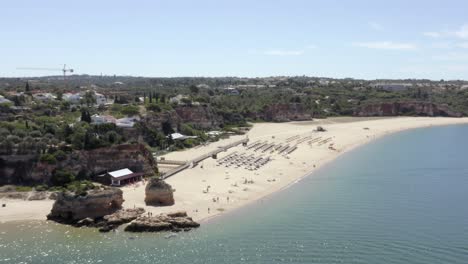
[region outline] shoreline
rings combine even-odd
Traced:
[[[337,155],[325,161],[319,166],[298,178],[294,181],[289,183],[281,188],[275,191],[267,193],[266,195],[257,199],[249,201],[222,214],[218,214],[207,217],[199,220],[200,223],[208,223],[219,218],[235,212],[246,207],[246,206],[250,206],[259,201],[263,199],[267,199],[299,183],[304,179],[308,177],[313,177],[314,174],[332,164],[339,158],[346,154],[350,152],[355,151],[362,147],[384,138],[387,136],[391,136],[399,133],[419,129],[424,129],[432,127],[453,126],[464,125],[468,125],[468,123],[460,123],[458,124],[440,124],[424,126],[404,129],[399,130],[390,132],[385,134],[379,135],[373,138],[366,142],[358,143],[348,149],[341,152]]]
[[[270,192],[263,196],[257,199],[246,202],[246,203],[234,208],[227,212],[220,214],[216,214],[199,220],[200,223],[208,223],[218,218],[237,211],[247,206],[253,205],[256,202],[258,202],[263,199],[266,199],[299,183],[304,179],[308,177],[311,177],[320,170],[324,169],[331,164],[344,155],[349,153],[374,142],[383,138],[403,132],[419,129],[426,129],[431,127],[452,126],[464,125],[468,125],[468,123],[460,123],[456,124],[433,124],[425,126],[416,127],[410,128],[406,128],[399,130],[392,131],[384,134],[379,134],[367,141],[358,143],[344,150],[335,156],[329,158],[321,163],[321,165],[312,170],[277,190]]]
[[[325,148],[329,145],[309,147],[306,143],[298,143],[298,149],[290,154],[288,159],[281,156],[274,156],[272,161],[254,172],[238,168],[216,167],[216,160],[210,159],[195,167],[182,172],[166,180],[176,190],[174,194],[176,202],[175,206],[163,207],[152,207],[144,205],[144,185],[140,184],[132,186],[123,187],[125,202],[123,208],[142,207],[146,210],[155,214],[184,210],[198,222],[207,223],[222,215],[234,212],[238,209],[270,196],[294,185],[306,177],[313,176],[314,172],[333,162],[344,154],[389,135],[404,131],[435,126],[456,125],[468,124],[468,118],[393,117],[380,119],[352,118],[342,118],[342,120],[329,119],[300,122],[255,124],[248,134],[250,139],[249,144],[258,140],[267,140],[278,144],[293,135],[301,134],[308,135],[319,125],[323,126],[328,131],[317,133],[311,133],[315,136],[331,137],[335,151]],[[7,207],[1,209],[0,223],[33,220],[44,220],[52,207],[54,200],[40,201],[3,200],[0,203],[7,203]],[[166,159],[182,160],[196,153],[207,152],[215,147],[240,139],[236,136],[210,144],[210,145],[167,154]],[[248,175],[252,180],[253,184],[244,184],[244,191],[239,191],[229,183],[234,181],[238,186],[242,180],[247,181]],[[244,147],[238,146],[220,155],[219,159],[230,154],[235,151],[239,152],[246,151]],[[213,187],[214,193],[202,193],[202,187],[207,185]],[[274,177],[276,181],[266,183],[266,177]],[[218,202],[212,201],[217,197]],[[207,212],[205,208],[212,209]],[[286,176],[282,171],[287,171]]]

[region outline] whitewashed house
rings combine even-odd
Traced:
[[[56,96],[52,95],[54,94],[48,93],[38,93],[33,95],[34,99],[41,101],[51,101],[56,99]]]
[[[126,128],[130,128],[134,126],[135,122],[139,121],[140,120],[139,117],[124,117],[126,118],[117,119],[116,121],[116,125],[119,127]]]
[[[82,96],[78,93],[64,93],[62,99],[70,103],[71,104],[80,104],[81,102]]]
[[[105,115],[98,115],[96,114],[91,116],[91,123],[94,124],[99,124],[114,123],[114,125],[117,121],[113,116]]]
[[[3,104],[12,103],[12,101],[5,98],[3,97],[5,96],[0,95],[0,104]]]
[[[107,104],[107,99],[105,95],[95,92],[96,104],[99,105],[103,105]]]

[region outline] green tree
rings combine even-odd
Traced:
[[[81,121],[84,122],[91,123],[92,121],[91,116],[88,110],[82,110],[81,113]]]
[[[58,186],[64,186],[74,181],[75,179],[75,175],[73,175],[70,171],[61,169],[58,169],[54,171],[52,176],[51,179],[52,184]]]
[[[198,87],[194,85],[190,85],[190,86],[189,88],[191,93],[193,94],[197,94],[199,93],[199,89]]]

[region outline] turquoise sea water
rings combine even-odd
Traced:
[[[253,204],[205,223],[200,229],[165,239],[166,234],[132,234],[121,232],[101,234],[92,229],[76,229],[49,223],[0,224],[0,263],[247,263],[422,263],[468,263],[468,144],[468,126],[449,126],[413,130],[391,135],[350,152],[289,188]]]

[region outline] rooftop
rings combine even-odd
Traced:
[[[133,172],[127,168],[119,170],[115,171],[109,172],[108,173],[111,177],[116,178],[124,177],[128,175],[133,174]]]

